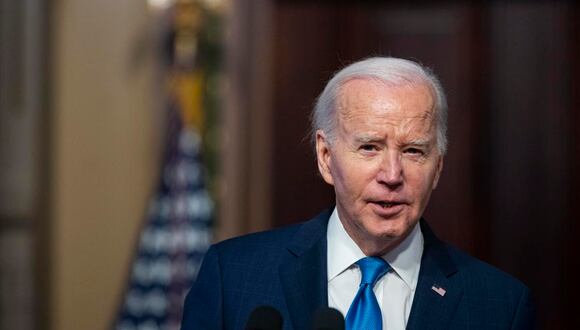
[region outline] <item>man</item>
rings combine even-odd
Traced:
[[[182,329],[242,329],[254,307],[265,305],[273,306],[282,314],[285,329],[309,329],[314,310],[322,306],[334,307],[346,316],[347,329],[528,329],[532,327],[533,313],[528,289],[514,278],[439,241],[421,217],[440,176],[446,147],[446,99],[439,82],[431,72],[414,62],[395,58],[371,58],[353,64],[338,72],[329,82],[318,100],[313,117],[313,131],[319,171],[323,179],[334,187],[337,206],[302,224],[233,239],[215,245],[208,251],[196,282],[186,298]]]

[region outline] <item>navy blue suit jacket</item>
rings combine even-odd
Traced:
[[[331,211],[329,210],[302,224],[227,240],[211,247],[205,257],[197,279],[186,298],[183,317],[182,330],[207,329],[243,329],[253,309],[261,305],[270,305],[280,311],[284,320],[284,329],[310,329],[311,318],[315,310],[322,306],[327,306],[327,255],[326,230]],[[534,315],[528,288],[512,277],[440,241],[422,220],[421,227],[425,241],[417,287],[407,326],[408,329],[532,329]],[[444,289],[446,293],[442,296],[431,288],[435,285]]]

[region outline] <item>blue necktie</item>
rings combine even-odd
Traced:
[[[380,257],[366,257],[356,262],[361,271],[362,277],[359,289],[348,311],[345,321],[346,330],[382,330],[382,317],[379,305],[373,291],[373,287],[378,280],[391,269],[390,265]]]

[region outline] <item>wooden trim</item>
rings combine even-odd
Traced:
[[[40,61],[39,80],[39,96],[38,104],[40,109],[37,139],[38,152],[37,161],[37,183],[38,191],[36,196],[36,207],[33,217],[33,245],[34,299],[34,330],[52,330],[53,318],[50,307],[53,293],[51,286],[52,266],[53,262],[51,249],[52,243],[51,229],[53,224],[52,217],[52,201],[50,192],[52,184],[52,168],[51,155],[54,151],[51,135],[51,129],[53,121],[51,107],[51,91],[53,72],[51,46],[53,40],[51,24],[54,20],[53,1],[38,1],[37,13],[39,37],[39,50],[38,54]]]
[[[218,224],[215,232],[217,241],[242,234],[271,228],[271,153],[271,123],[272,31],[272,4],[270,0],[260,0],[249,2],[233,2],[229,19],[227,46],[226,54],[227,58],[226,68],[227,86],[225,90],[226,104],[223,114],[221,159],[223,166],[219,187],[221,194]]]

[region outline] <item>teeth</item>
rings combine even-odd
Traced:
[[[381,206],[387,208],[393,206],[393,203],[385,202],[381,202],[381,204],[380,202]]]

